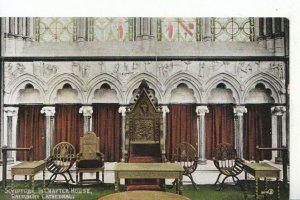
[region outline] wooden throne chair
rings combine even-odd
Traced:
[[[164,140],[163,133],[163,114],[154,104],[154,100],[150,93],[149,88],[146,82],[142,81],[141,86],[140,84],[138,94],[136,97],[135,102],[126,112],[125,135],[125,149],[124,154],[125,158],[125,162],[134,163],[160,163],[166,161],[165,152]],[[133,180],[126,180],[126,190],[163,190],[165,180],[157,179],[150,180],[152,179],[143,180],[139,179]]]
[[[99,183],[104,182],[104,154],[102,154],[99,150],[99,139],[94,132],[86,132],[83,137],[80,137],[80,151],[77,155],[76,162],[76,182],[77,184],[88,183]],[[83,179],[83,173],[96,173],[96,179]],[[99,176],[99,172],[101,171],[102,176],[102,180],[100,182]],[[79,180],[78,177],[78,173],[79,175]]]

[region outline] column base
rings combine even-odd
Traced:
[[[202,165],[206,165],[207,164],[207,160],[205,159],[199,159],[198,162],[198,164]]]

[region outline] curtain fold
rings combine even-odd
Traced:
[[[76,149],[76,153],[80,152],[79,151],[79,145],[80,137],[84,135],[83,131],[84,121],[82,114],[79,113],[79,110],[82,105],[76,104],[69,105],[65,104],[57,104],[55,107],[56,111],[55,116],[55,122],[54,145],[61,142],[68,142],[72,144]]]
[[[250,160],[255,160],[255,148],[257,145],[261,147],[272,147],[271,123],[272,118],[271,109],[271,104],[250,104],[246,106],[247,110],[247,114],[244,117],[244,158]],[[260,156],[261,159],[271,159],[272,153],[267,151],[263,151]]]
[[[195,148],[197,150],[196,142],[197,140],[197,122],[196,105],[194,104],[169,104],[168,107],[170,111],[168,114],[167,119],[167,132],[166,143],[167,159],[170,160],[173,153],[175,149],[177,144],[184,142],[186,142],[192,144]]]
[[[18,116],[17,131],[17,147],[24,147],[29,148],[32,144],[34,153],[33,159],[35,160],[39,160],[44,159],[45,150],[44,147],[44,116],[40,112],[43,106],[41,105],[20,105],[19,108]],[[17,152],[17,160],[27,160],[27,153],[23,152]]]
[[[216,147],[219,143],[229,143],[233,145],[234,145],[234,123],[233,104],[216,104],[212,105],[208,105],[209,113],[206,114],[205,127],[206,125],[206,158],[208,159],[212,159],[214,154],[214,151]]]
[[[120,113],[118,112],[119,104],[93,104],[93,130],[99,138],[100,142],[100,150],[105,156],[104,158],[106,162],[120,162],[121,146],[121,138],[120,133],[121,135],[120,127],[121,129],[120,120]]]

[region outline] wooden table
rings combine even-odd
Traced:
[[[12,176],[11,183],[11,188],[13,193],[14,185],[14,176],[17,175],[25,175],[25,180],[27,179],[27,175],[29,175],[31,180],[32,188],[32,193],[34,193],[34,176],[42,170],[43,172],[43,189],[45,189],[45,161],[43,160],[39,161],[27,161],[20,163],[16,165],[11,168],[11,178]]]
[[[255,199],[259,199],[258,194],[259,193],[258,188],[259,178],[264,178],[265,180],[265,190],[267,190],[267,182],[266,178],[276,178],[277,186],[277,199],[279,200],[280,198],[280,186],[279,181],[280,173],[280,169],[277,168],[265,163],[245,163],[244,166],[245,173],[248,173],[254,176],[255,178]]]
[[[190,199],[184,196],[172,193],[157,191],[128,191],[124,192],[116,193],[108,195],[107,195],[98,199],[99,200],[163,200],[190,200]]]
[[[117,163],[115,167],[115,192],[119,192],[120,184],[120,180],[121,178],[128,179],[143,179],[152,178],[171,179],[175,179],[176,181],[176,193],[182,195],[182,179],[184,170],[182,166],[180,164],[176,163]]]

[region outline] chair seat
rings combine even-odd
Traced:
[[[103,164],[101,161],[97,160],[81,160],[77,162],[76,165],[77,168],[100,168],[104,165]]]

